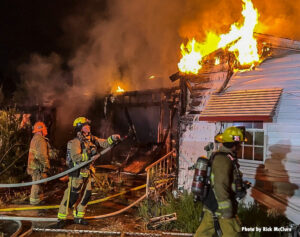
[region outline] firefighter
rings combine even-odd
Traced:
[[[236,197],[243,198],[246,194],[246,189],[236,184],[241,184],[241,173],[238,168],[239,166],[237,162],[237,152],[240,148],[240,143],[244,141],[244,136],[242,130],[236,127],[230,127],[225,130],[223,134],[218,134],[215,138],[216,141],[222,143],[221,147],[219,149],[214,155],[212,163],[211,188],[207,197],[203,202],[204,206],[200,225],[196,232],[195,237],[214,236],[214,234],[219,232],[219,237],[223,232],[223,236],[229,237],[240,236],[241,228],[236,215],[237,213],[237,204]]]
[[[90,166],[86,166],[69,174],[69,179],[68,188],[65,190],[64,195],[59,208],[58,217],[58,221],[55,226],[57,228],[61,228],[65,226],[68,212],[68,208],[74,207],[73,209],[74,223],[84,225],[88,225],[88,222],[84,219],[85,211],[87,204],[90,199],[92,190],[92,180],[91,173],[94,167]],[[75,130],[76,136],[73,140],[69,141],[67,145],[67,164],[70,168],[77,164],[79,164],[88,160],[97,153],[97,147],[107,148],[108,146],[112,145],[120,139],[120,136],[116,134],[111,136],[107,139],[101,139],[91,134],[90,121],[84,117],[79,117],[74,120],[73,126]]]
[[[45,136],[47,135],[47,128],[43,122],[39,121],[34,124],[32,133],[35,133],[31,141],[30,146],[28,160],[27,173],[32,176],[32,181],[37,181],[41,179],[48,177],[46,173],[50,168],[49,157],[49,148],[50,146],[48,140]],[[34,184],[31,189],[30,200],[30,204],[34,205],[38,205],[41,201],[42,198],[40,196],[41,188],[39,184]]]

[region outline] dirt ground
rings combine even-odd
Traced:
[[[116,216],[97,220],[90,220],[88,226],[84,226],[75,224],[71,224],[65,227],[65,229],[74,230],[79,229],[84,230],[110,231],[117,232],[148,232],[144,227],[142,220],[137,218],[132,214],[127,213],[121,214]],[[67,236],[78,236],[79,234],[70,234],[72,233],[67,234],[63,233],[38,232],[34,232],[29,236],[34,237],[51,236],[61,236],[59,237]],[[53,223],[34,223],[34,227],[40,228],[47,227]],[[86,234],[81,234],[79,236],[121,236],[119,235],[110,235],[104,234],[106,235]]]
[[[134,207],[121,214],[111,217],[102,219],[90,220],[88,226],[77,225],[70,221],[69,225],[64,228],[66,229],[81,229],[94,230],[128,232],[143,232],[147,231],[141,218],[138,217],[136,207]],[[103,188],[96,185],[93,190],[92,200],[100,199],[123,191],[128,191],[130,188],[139,186],[145,183],[145,177],[141,176],[124,175],[122,176],[115,176],[114,180],[110,179],[106,180],[102,179]],[[131,191],[110,200],[88,206],[86,212],[86,216],[92,216],[105,214],[117,211],[127,206],[132,203],[145,193],[145,188],[135,191]],[[17,191],[10,191],[5,202],[0,203],[0,208],[17,207],[30,207],[28,197],[31,189],[29,188]],[[45,205],[56,205],[60,203],[64,191],[67,185],[67,182],[52,182],[52,185],[45,185],[44,188]],[[1,214],[38,217],[52,217],[56,218],[58,209],[47,209],[45,210],[27,210],[8,212],[1,212]],[[79,234],[68,234],[44,232],[34,232],[30,236],[76,236]],[[35,222],[32,227],[41,228],[48,228],[55,223],[40,222],[40,223]],[[71,210],[68,218],[72,218]],[[92,236],[87,234],[86,234],[82,236]]]

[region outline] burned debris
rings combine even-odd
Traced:
[[[179,144],[176,143],[177,137],[177,120],[178,114],[179,88],[176,87],[168,89],[160,89],[141,91],[133,91],[110,95],[105,98],[105,101],[109,101],[105,107],[106,116],[114,128],[125,133],[128,131],[135,136],[132,142],[119,147],[115,154],[120,154],[116,159],[122,164],[121,168],[128,172],[139,173],[147,166],[167,152],[169,152]]]

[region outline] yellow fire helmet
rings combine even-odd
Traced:
[[[216,141],[221,143],[234,142],[243,142],[247,140],[244,137],[242,130],[239,128],[232,126],[233,127],[229,127],[221,134],[216,135],[215,138]]]
[[[86,124],[90,124],[91,121],[84,117],[79,117],[75,119],[73,123],[73,127],[76,128],[81,127]]]

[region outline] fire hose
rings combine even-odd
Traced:
[[[33,221],[37,221],[46,222],[57,221],[57,218],[49,218],[33,217],[29,217],[9,216],[0,216],[0,220],[14,220]],[[99,219],[109,217],[120,214],[121,213],[127,210],[140,202],[148,196],[145,194],[137,200],[135,202],[124,208],[115,212],[110,213],[102,215],[86,217],[86,219]],[[97,203],[103,202],[112,198],[126,193],[130,191],[133,191],[145,188],[146,184],[140,186],[132,188],[127,191],[124,191],[109,197],[104,198],[92,201],[89,202],[88,205],[96,204]],[[55,205],[53,206],[41,206],[37,207],[13,208],[1,209],[1,211],[6,211],[23,210],[44,209],[57,208],[59,207]]]
[[[94,155],[91,159],[73,167],[65,171],[50,177],[36,181],[28,182],[24,183],[8,184],[0,184],[0,188],[9,188],[20,187],[29,186],[37,184],[39,184],[51,181],[67,175],[68,174],[81,168],[93,162],[101,156],[105,154],[109,151],[115,146],[113,145],[106,148],[98,154]],[[126,136],[119,141],[119,143],[131,136],[129,135],[130,136]]]
[[[17,211],[36,210],[56,209],[59,208],[59,205],[50,205],[46,206],[32,206],[18,207],[6,208],[0,209],[0,212],[6,212]],[[119,193],[103,198],[91,201],[88,202],[88,205],[91,205],[99,203],[104,202],[111,199],[125,194],[129,192],[138,190],[142,189],[146,187],[146,184],[144,184],[130,189],[126,191],[123,191]]]
[[[57,221],[57,218],[50,218],[34,217],[30,217],[12,216],[0,216],[0,220],[21,220],[39,222],[53,222]],[[117,215],[129,209],[134,206],[140,202],[144,199],[145,199],[147,195],[145,193],[144,195],[134,202],[128,206],[120,210],[110,213],[102,215],[85,217],[87,219],[100,219]]]
[[[102,155],[108,152],[113,147],[109,147],[105,149],[100,153],[92,157],[92,159],[75,166],[72,168],[60,173],[50,177],[36,181],[28,182],[24,183],[8,184],[0,184],[0,188],[8,188],[19,187],[30,186],[35,184],[39,184],[51,181],[67,175],[68,174],[89,164],[93,162]]]

